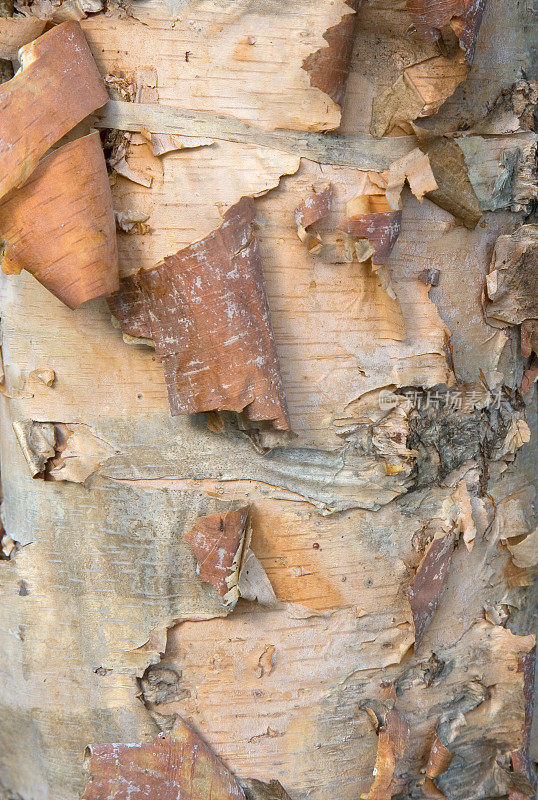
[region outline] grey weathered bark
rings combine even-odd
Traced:
[[[453,11],[426,32],[420,3],[274,2],[123,2],[110,4],[38,1],[16,5],[16,13],[44,18],[51,25],[78,18],[112,101],[76,128],[76,136],[100,129],[110,169],[122,282],[119,296],[92,299],[73,312],[27,272],[1,277],[2,382],[2,559],[0,563],[0,796],[25,800],[135,798],[342,800],[445,797],[449,800],[522,800],[534,791],[530,731],[533,634],[530,593],[537,548],[533,514],[536,424],[536,190],[531,8],[515,0],[436,5]],[[464,8],[484,12],[472,64],[469,39],[461,30]],[[89,249],[103,230],[87,221]],[[93,207],[81,189],[72,209]],[[20,227],[35,232],[40,208]]]

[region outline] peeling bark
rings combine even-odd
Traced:
[[[251,198],[244,198],[225,214],[223,225],[207,238],[165,259],[164,265],[139,273],[134,280],[138,290],[134,289],[132,280],[127,283],[127,293],[112,301],[112,308],[126,321],[124,331],[137,337],[147,333],[146,322],[140,322],[141,303],[145,309],[153,342],[162,361],[172,415],[214,410],[245,411],[246,417],[253,422],[271,420],[276,429],[286,430],[289,426],[286,406],[269,315],[259,248],[252,229],[255,213]]]
[[[0,797],[46,800],[178,797],[200,800],[343,800],[404,798],[442,800],[521,799],[532,794],[530,585],[536,568],[534,490],[536,308],[531,298],[536,140],[531,117],[537,94],[528,66],[530,13],[525,3],[503,4],[369,0],[354,11],[344,0],[164,3],[159,0],[18,0],[15,12],[29,21],[79,19],[112,100],[93,117],[77,124],[1,207],[26,191],[34,204],[11,228],[34,243],[26,262],[33,273],[63,247],[62,291],[72,282],[80,252],[96,254],[93,223],[117,246],[120,283],[73,311],[25,271],[15,280],[0,275],[2,518],[0,553]],[[55,229],[44,227],[57,202],[35,205],[34,175],[70,147],[87,147],[93,124],[102,129],[110,179],[97,141],[95,164],[79,164],[90,184],[65,179],[65,213]],[[53,127],[44,90],[24,112]],[[99,176],[103,199],[110,183],[113,202],[98,203],[92,181]],[[469,65],[481,11],[485,10],[472,69]],[[72,218],[81,221],[76,243],[66,231]],[[61,24],[37,41],[63,36]],[[34,62],[18,73],[23,88]],[[89,781],[83,759],[90,745]]]
[[[119,286],[114,216],[107,174],[98,133],[94,133],[58,148],[42,161],[22,188],[14,190],[0,202],[0,235],[3,239],[2,270],[8,274],[17,274],[24,268],[71,309],[91,299],[116,291]]]
[[[108,96],[79,25],[75,22],[65,22],[22,48],[19,53],[22,69],[9,81],[0,87],[0,97],[4,119],[2,127],[4,132],[0,155],[2,174],[0,181],[0,198],[11,189],[22,186],[29,177],[46,151],[88,115],[106,103]],[[39,97],[43,105],[37,113],[34,97]]]

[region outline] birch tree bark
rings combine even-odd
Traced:
[[[3,378],[0,404],[3,532],[0,566],[0,798],[7,800],[245,800],[523,799],[534,793],[532,714],[533,654],[532,582],[537,554],[534,507],[536,417],[537,253],[532,8],[522,1],[407,2],[150,0],[24,0],[0,29],[0,58],[14,59],[19,44],[29,47],[10,99],[27,90],[28,127],[65,116],[59,84],[48,81],[36,94],[30,76],[46,47],[26,42],[79,23],[111,100],[100,109],[97,95],[54,136],[63,145],[29,171],[27,156],[3,175],[7,193],[0,201],[3,272],[0,277]],[[98,130],[107,160],[117,232],[108,231],[108,191],[92,162],[52,179],[49,164],[72,164],[70,152],[95,148]],[[99,282],[69,277],[80,262],[99,273]],[[23,146],[35,161],[44,154],[29,135]],[[2,133],[11,134],[14,116],[0,109]],[[83,79],[69,87],[83,108]],[[110,270],[117,248],[120,280]]]

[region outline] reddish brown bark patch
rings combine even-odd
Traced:
[[[82,800],[230,800],[245,800],[244,792],[232,774],[206,743],[183,722],[179,721],[175,724],[173,737],[169,734],[159,734],[152,742],[132,744],[102,744],[90,746],[90,778]]]
[[[448,570],[454,547],[454,536],[450,533],[432,541],[418,568],[411,586],[407,592],[411,607],[415,629],[415,648],[419,645],[429,625],[445,587],[448,575]]]
[[[249,510],[249,505],[239,509],[221,514],[218,513],[201,517],[193,528],[184,535],[184,539],[190,546],[197,560],[198,566],[198,574],[203,581],[210,584],[216,588],[223,599],[231,588],[230,582],[236,572],[236,579],[238,575],[242,546],[245,536]]]
[[[347,0],[347,4],[352,9],[352,13],[345,14],[339,23],[326,31],[323,36],[328,45],[309,55],[303,62],[302,67],[309,75],[311,85],[320,89],[331,97],[333,101],[341,105],[344,98],[353,48],[356,19],[356,11],[360,3],[356,0]]]
[[[317,190],[313,186],[313,193],[304,199],[295,210],[294,214],[296,225],[306,228],[328,215],[333,197],[333,188],[331,183]]]
[[[29,178],[40,159],[49,148],[87,116],[108,101],[108,95],[78,22],[70,21],[59,25],[21,49],[23,69],[10,80],[0,86],[0,126],[2,133],[0,140],[0,198],[11,189],[20,186]]]
[[[434,39],[439,37],[442,29],[449,25],[460,41],[468,62],[472,63],[477,38],[481,23],[486,0],[407,0],[406,6],[414,22],[418,32],[425,38]]]
[[[54,151],[42,161],[22,188],[12,190],[0,203],[0,237],[4,242],[2,268],[5,273],[17,274],[24,268],[66,305],[73,308],[88,300],[117,290],[119,284],[116,236],[111,194],[106,167],[98,132],[74,141]]]
[[[253,230],[255,211],[252,198],[244,197],[227,211],[221,227],[202,240],[165,259],[164,264],[147,271],[142,271],[123,285],[121,295],[111,299],[111,310],[120,320],[124,331],[137,336],[146,330],[140,303],[142,298],[147,315],[150,336],[162,361],[172,415],[218,410],[241,411],[252,421],[270,420],[276,429],[289,430],[288,414],[275,346],[258,243]]]
[[[107,303],[112,314],[119,322],[122,330],[125,334],[137,338],[151,339],[151,331],[143,293],[138,283],[137,274],[129,277],[121,279],[119,285],[119,291],[107,298]]]
[[[375,250],[373,262],[378,265],[386,263],[401,231],[402,212],[398,210],[386,212],[363,214],[350,217],[344,220],[337,228],[354,237],[367,239]]]

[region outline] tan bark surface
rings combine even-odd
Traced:
[[[146,285],[158,273],[155,303],[163,301],[172,324],[159,345],[141,310],[130,328],[113,321],[104,295],[71,310],[27,272],[1,277],[2,381],[2,557],[0,564],[0,786],[19,800],[97,800],[166,797],[193,800],[359,800],[439,798],[477,800],[530,797],[529,740],[532,633],[527,614],[534,564],[535,308],[528,295],[536,236],[531,218],[536,138],[528,123],[535,90],[519,71],[528,61],[528,16],[516,2],[506,37],[507,13],[500,0],[488,0],[471,66],[458,40],[466,3],[451,3],[436,36],[420,37],[406,4],[375,0],[357,9],[349,58],[352,7],[344,2],[141,2],[85,9],[74,4],[29,4],[27,13],[52,19],[65,13],[78,18],[113,101],[70,135],[77,136],[98,124],[108,157],[122,287],[139,270]],[[256,290],[267,300],[291,431],[277,430],[217,402],[209,413],[171,415],[161,357],[194,352],[175,326],[190,319],[164,266],[219,230],[242,197],[251,197],[263,277]],[[401,230],[381,262],[371,223],[389,213],[401,216]],[[245,289],[223,281],[217,303],[194,291],[197,331],[205,334],[204,310]],[[383,95],[397,124],[389,130],[375,123]],[[213,362],[212,342],[196,338],[202,368]],[[323,208],[308,216],[309,202],[325,191]],[[241,378],[246,364],[236,354],[233,378]],[[350,67],[344,101],[339,83]]]

